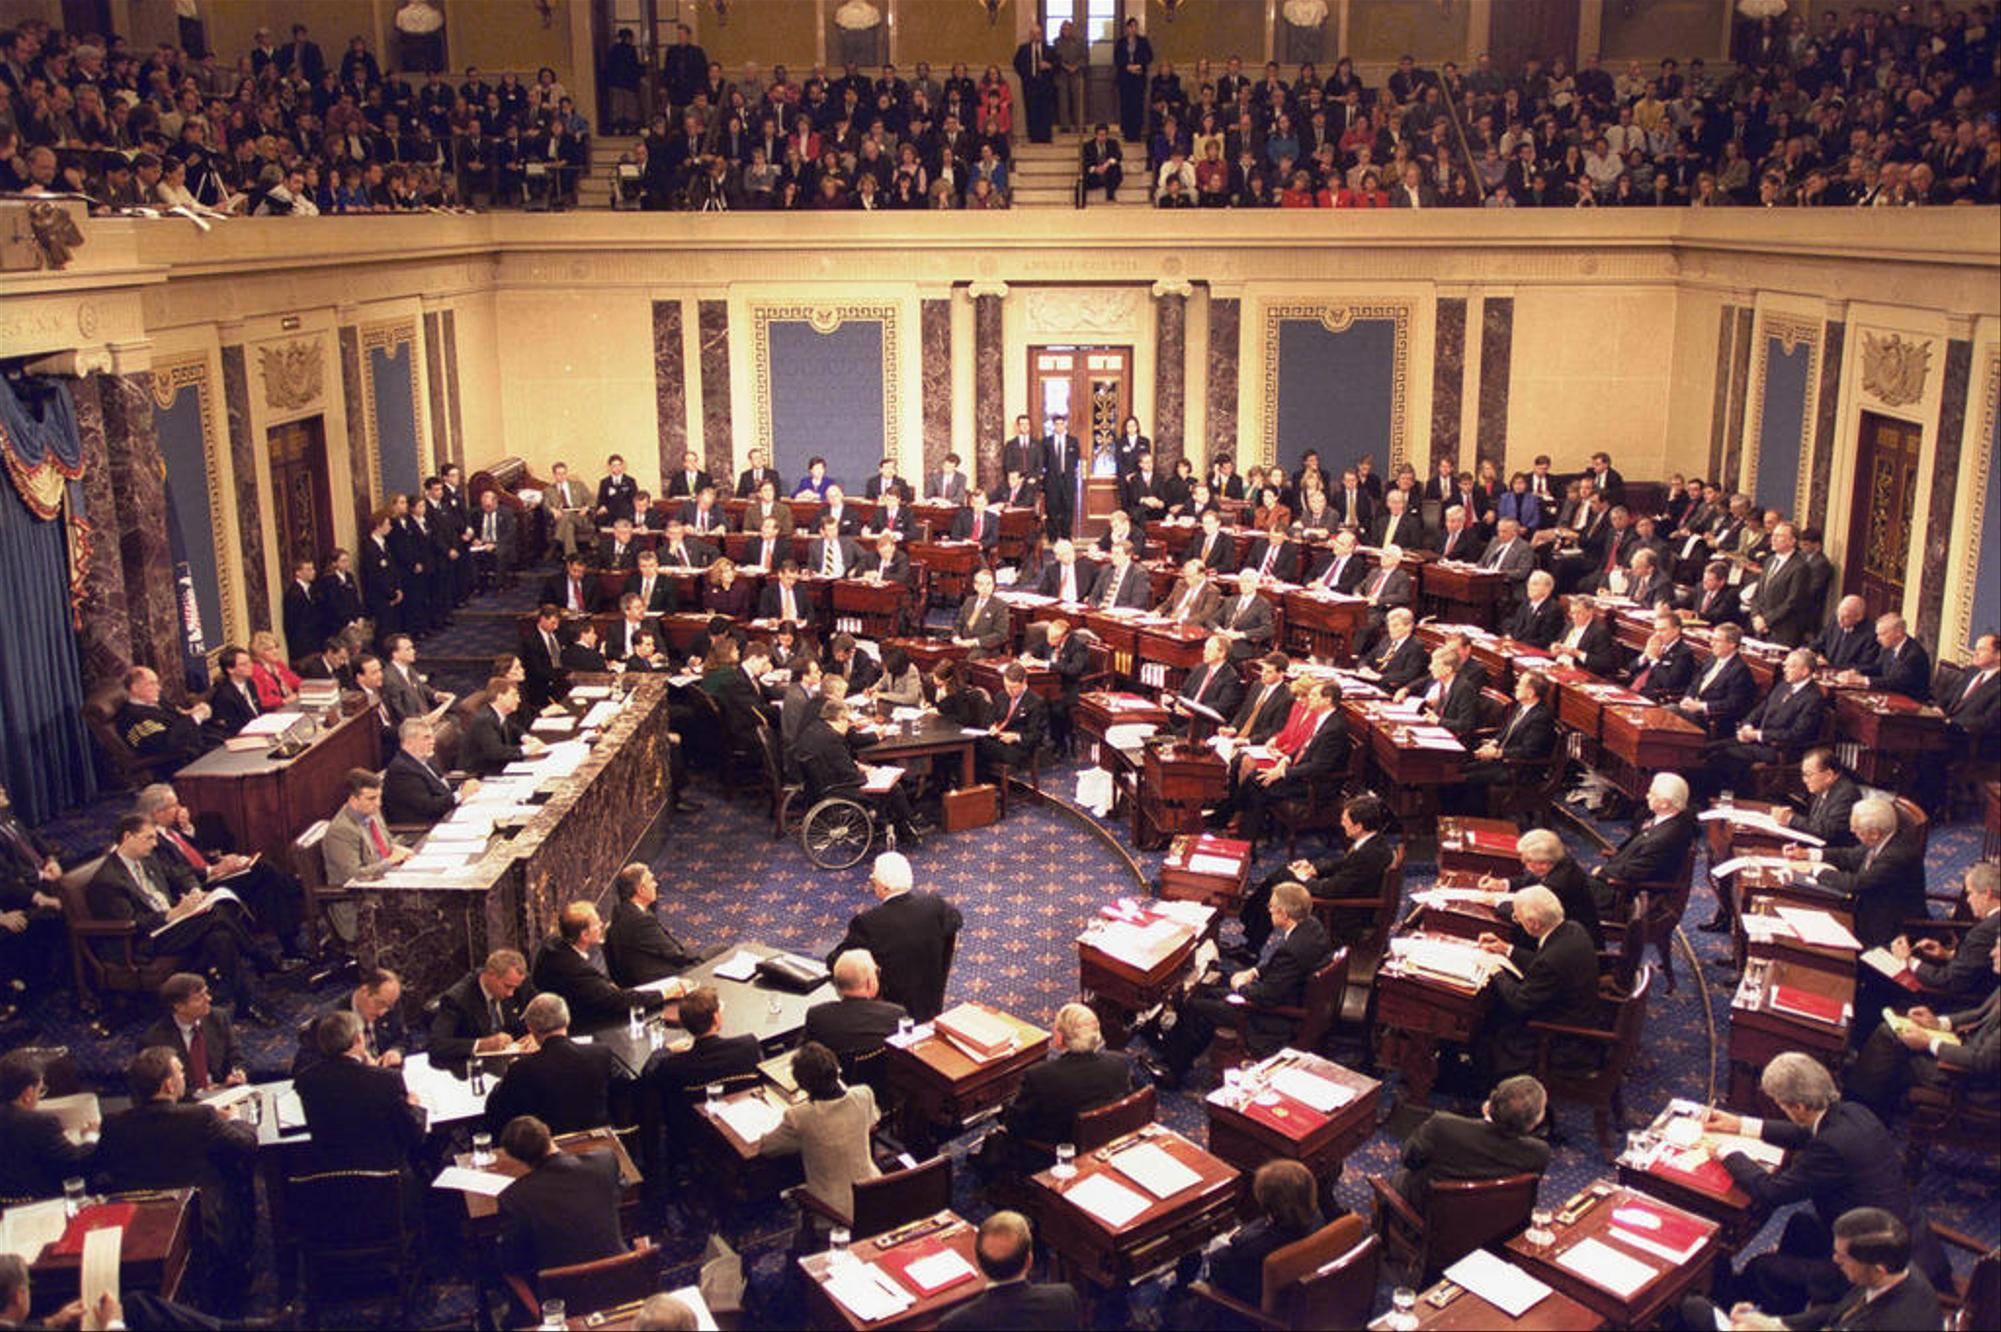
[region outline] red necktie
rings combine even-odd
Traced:
[[[212,1080],[207,1054],[205,1036],[201,1025],[196,1023],[188,1044],[189,1066],[187,1070],[189,1087],[193,1091],[199,1092],[209,1087]]]
[[[367,821],[367,825],[372,842],[379,857],[386,860],[390,854],[390,846],[380,824],[372,818]]]
[[[1388,577],[1388,571],[1384,570],[1377,573],[1372,581],[1369,595],[1373,597],[1381,591]]]
[[[1278,543],[1269,543],[1260,567],[1260,574],[1269,574],[1276,557],[1282,545]]]
[[[1019,704],[1021,695],[1017,694],[1012,698],[1007,712],[1000,725],[1002,730],[1006,730]]]
[[[177,848],[192,867],[199,871],[205,872],[209,866],[205,857],[181,836],[176,830],[166,828],[165,833],[171,843]]]
[[[582,611],[584,608],[581,595],[581,581],[573,577],[570,581],[570,602],[569,609],[573,611]]]
[[[1649,664],[1634,680],[1632,686],[1634,692],[1643,692],[1651,671],[1658,662]]]
[[[1618,541],[1616,537],[1608,544],[1608,553],[1604,569],[1608,573],[1616,569],[1618,560]]]

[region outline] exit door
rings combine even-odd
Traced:
[[[1864,412],[1858,434],[1858,454],[1843,583],[1843,595],[1860,595],[1867,602],[1869,617],[1902,610],[1919,483],[1922,431],[1917,425]]]
[[[1132,403],[1133,349],[1129,347],[1042,346],[1030,348],[1029,395],[1037,434],[1048,434],[1050,421],[1059,413],[1067,417],[1069,433],[1077,437],[1086,463],[1079,471],[1084,492],[1077,534],[1094,537],[1103,531],[1108,514],[1118,503],[1116,443]]]

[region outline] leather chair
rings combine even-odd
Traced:
[[[1382,1259],[1382,1245],[1377,1236],[1368,1233],[1360,1216],[1346,1215],[1302,1239],[1273,1251],[1263,1261],[1261,1301],[1254,1307],[1219,1290],[1205,1280],[1191,1283],[1190,1292],[1230,1317],[1253,1328],[1281,1332],[1311,1332],[1318,1329],[1363,1327],[1372,1308]]]
[[[1387,948],[1387,941],[1396,924],[1396,914],[1402,898],[1405,844],[1399,842],[1383,875],[1377,895],[1370,898],[1313,898],[1314,911],[1331,933],[1336,913],[1345,910],[1365,910],[1371,913],[1374,924],[1368,933],[1350,942],[1346,993],[1336,997],[1340,1005],[1340,1020],[1355,1026],[1366,1025],[1373,1001],[1374,979]]]
[[[329,1303],[348,1304],[363,1290],[389,1288],[397,1298],[397,1326],[412,1326],[414,1295],[421,1268],[419,1224],[407,1214],[404,1173],[393,1170],[319,1170],[311,1160],[283,1177],[284,1209],[296,1234],[307,1326],[336,1326],[321,1316]],[[354,1223],[364,1216],[368,1224]]]
[[[1959,1250],[1973,1257],[1971,1269],[1964,1275],[1955,1274],[1951,1289],[1939,1289],[1940,1302],[1947,1314],[1945,1326],[1951,1332],[1977,1332],[2001,1326],[2001,1251],[1955,1229],[1934,1221],[1928,1223],[1935,1239],[1945,1248]]]
[[[786,781],[778,733],[769,725],[760,721],[757,728],[757,735],[764,782],[770,798],[774,842],[786,836],[792,803],[804,795],[803,783]]]
[[[531,1280],[514,1272],[505,1276],[507,1286],[531,1323],[539,1320],[542,1301],[561,1300],[568,1316],[579,1316],[636,1303],[660,1291],[664,1253],[643,1236],[629,1252],[590,1262],[542,1269]]]
[[[1145,1126],[1157,1117],[1157,1101],[1154,1087],[1148,1085],[1123,1097],[1078,1114],[1072,1131],[1071,1142],[1080,1154],[1091,1152]],[[1025,1138],[1022,1145],[1046,1160],[1054,1157],[1055,1144]]]
[[[1253,1016],[1277,1016],[1295,1024],[1288,1045],[1309,1052],[1317,1052],[1339,1019],[1340,1005],[1348,983],[1349,949],[1339,947],[1309,979],[1299,1006],[1240,1004],[1229,1005],[1230,1025],[1219,1027],[1209,1049],[1212,1066],[1220,1070],[1237,1066],[1245,1058],[1248,1048],[1244,1030]]]
[[[130,920],[98,920],[91,915],[86,890],[102,861],[101,856],[68,870],[59,882],[58,891],[69,939],[73,981],[80,1004],[87,1012],[97,1010],[101,993],[152,997],[170,975],[187,969],[185,958],[174,953],[141,957],[137,948],[137,926]]]
[[[324,958],[329,950],[351,940],[356,925],[353,918],[353,895],[344,887],[328,884],[321,846],[330,821],[322,819],[309,826],[289,846],[290,869],[303,887],[309,908],[309,946],[315,961]],[[321,931],[322,921],[325,926],[325,938]]]
[[[1944,1079],[1942,1087],[1912,1087],[1906,1095],[1911,1113],[1906,1135],[1906,1170],[1914,1179],[1922,1169],[1929,1149],[1939,1147],[1969,1150],[1991,1161],[2001,1154],[2001,1106],[1990,1099],[1973,1100],[1966,1091],[1966,1073],[1941,1064],[1938,1068]]]
[[[787,1191],[785,1196],[802,1209],[802,1219],[819,1219],[833,1226],[848,1227],[854,1240],[865,1239],[951,1207],[952,1167],[950,1156],[941,1154],[918,1165],[859,1182],[853,1186],[853,1216],[846,1216],[801,1186]]]
[[[1668,993],[1674,993],[1676,986],[1672,955],[1673,936],[1685,912],[1692,885],[1695,857],[1703,839],[1699,835],[1690,842],[1674,875],[1666,879],[1631,883],[1620,880],[1610,880],[1618,892],[1619,915],[1623,913],[1637,896],[1644,894],[1650,902],[1643,931],[1649,944],[1653,945],[1659,958]]]
[[[142,757],[131,748],[117,730],[114,717],[127,698],[122,685],[114,684],[99,688],[86,698],[82,710],[83,718],[95,744],[100,761],[99,772],[108,788],[136,790],[150,783],[168,779],[178,764],[173,756],[161,755]]]
[[[1526,1173],[1485,1180],[1433,1180],[1428,1187],[1424,1214],[1413,1208],[1397,1190],[1378,1176],[1370,1176],[1374,1227],[1393,1258],[1408,1276],[1407,1284],[1420,1288],[1428,1286],[1439,1272],[1474,1250],[1504,1241],[1526,1227],[1537,1193],[1541,1176]]]
[[[1537,1037],[1536,1074],[1551,1100],[1582,1104],[1591,1107],[1595,1137],[1602,1151],[1612,1152],[1612,1138],[1608,1123],[1623,1131],[1625,1120],[1624,1086],[1627,1072],[1642,1036],[1653,969],[1642,965],[1627,991],[1601,981],[1601,1000],[1612,1008],[1612,1020],[1605,1026],[1588,1029],[1532,1019],[1528,1028]],[[1556,1041],[1585,1042],[1602,1050],[1594,1071],[1568,1071],[1551,1055]]]

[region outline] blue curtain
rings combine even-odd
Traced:
[[[44,520],[33,513],[9,478],[0,487],[0,621],[0,775],[24,821],[32,825],[96,796],[90,739],[82,718],[83,691],[79,651],[72,620],[66,521]],[[17,452],[38,460],[51,454],[67,462],[81,459],[81,449],[67,395],[59,386],[25,403],[15,397],[15,386],[0,380],[0,413]],[[72,507],[80,503],[80,486],[66,486]]]

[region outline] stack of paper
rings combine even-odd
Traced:
[[[280,735],[300,720],[304,714],[296,710],[281,710],[262,714],[247,721],[235,734],[242,736],[273,737]]]
[[[1125,962],[1143,969],[1150,969],[1188,939],[1188,929],[1174,920],[1156,919],[1143,925],[1126,922],[1112,922],[1105,925],[1098,934],[1097,945],[1101,950]]]
[[[1142,1195],[1122,1185],[1105,1173],[1096,1173],[1070,1188],[1064,1195],[1071,1202],[1115,1230],[1122,1228],[1147,1209],[1149,1202]]]
[[[782,1119],[782,1112],[760,1094],[726,1100],[715,1106],[711,1112],[747,1143],[756,1143],[776,1128]]]
[[[0,1253],[18,1254],[26,1263],[33,1264],[45,1246],[60,1239],[66,1230],[68,1222],[64,1199],[57,1199],[9,1206],[0,1218]]]
[[[39,1110],[56,1115],[66,1136],[74,1143],[80,1144],[84,1139],[86,1130],[103,1122],[99,1099],[95,1093],[81,1092],[59,1097],[44,1097],[36,1104]]]
[[[1734,827],[1741,827],[1766,835],[1795,841],[1814,847],[1825,846],[1825,840],[1815,835],[1792,828],[1763,811],[1746,807],[1733,806],[1725,808],[1715,808],[1697,815],[1700,821],[1726,820]]]
[[[1629,1298],[1661,1274],[1650,1264],[1625,1254],[1594,1238],[1586,1238],[1571,1246],[1556,1258],[1558,1264],[1582,1278],[1622,1299]]]
[[[903,1269],[903,1274],[927,1296],[977,1274],[972,1266],[954,1249],[946,1248],[911,1262]]]
[[[1322,1114],[1327,1114],[1353,1099],[1355,1093],[1349,1087],[1329,1080],[1298,1066],[1288,1066],[1280,1069],[1270,1078],[1270,1085],[1276,1090]]]
[[[1809,945],[1839,949],[1860,950],[1860,941],[1826,910],[1782,906],[1776,908],[1776,915],[1788,924],[1799,939]]]
[[[1551,1288],[1518,1267],[1484,1250],[1475,1250],[1443,1271],[1446,1278],[1497,1308],[1511,1318],[1517,1318],[1550,1294]]]
[[[915,1298],[873,1264],[850,1262],[830,1265],[822,1283],[825,1291],[863,1323],[876,1323],[898,1316],[916,1304]]]
[[[434,1123],[448,1123],[477,1118],[484,1113],[486,1097],[473,1091],[469,1080],[433,1066],[428,1052],[408,1056],[402,1067],[406,1087],[429,1107]]]
[[[447,1190],[456,1190],[488,1197],[496,1197],[514,1182],[513,1177],[495,1172],[465,1168],[454,1165],[447,1167],[434,1179],[432,1187]]]
[[[1410,968],[1477,988],[1485,985],[1494,972],[1506,964],[1504,959],[1479,949],[1475,944],[1431,937],[1417,938],[1393,938],[1390,942],[1391,955]]]
[[[1110,1162],[1117,1171],[1158,1198],[1165,1199],[1201,1183],[1200,1174],[1174,1158],[1156,1143],[1145,1143],[1122,1150]]]
[[[586,702],[607,699],[612,695],[612,687],[608,685],[575,686],[569,693],[569,699]]]
[[[748,981],[755,974],[757,965],[761,959],[757,954],[746,949],[739,949],[737,953],[727,961],[714,967],[713,974],[720,979],[735,981]]]

